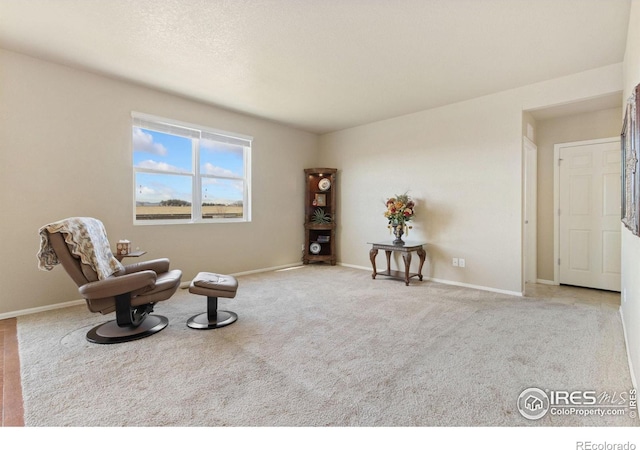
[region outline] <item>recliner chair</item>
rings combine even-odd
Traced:
[[[169,259],[164,258],[127,265],[123,265],[113,256],[109,244],[103,224],[98,219],[74,217],[62,220],[40,228],[41,246],[38,256],[40,269],[51,271],[56,264],[61,264],[78,286],[79,292],[86,301],[90,311],[108,314],[115,311],[116,318],[93,328],[86,335],[88,341],[103,344],[119,343],[147,337],[164,329],[168,324],[168,319],[163,316],[150,314],[153,310],[156,303],[170,298],[176,291],[180,284],[182,274],[181,270],[169,270]]]

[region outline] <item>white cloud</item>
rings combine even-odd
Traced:
[[[147,169],[151,169],[161,171],[175,172],[184,173],[190,173],[186,170],[166,163],[152,160],[145,160],[138,163],[136,167]]]
[[[165,146],[159,143],[155,143],[152,134],[146,133],[137,127],[133,129],[133,147],[134,151],[138,151],[143,152],[150,153],[163,156],[167,155],[168,151]]]
[[[205,163],[203,169],[203,173],[209,175],[229,177],[238,177],[239,175],[230,170],[222,168],[223,167],[216,166],[210,163]]]
[[[153,189],[147,186],[142,186],[142,185],[138,187],[138,194],[139,198],[143,198],[146,199],[158,196],[158,192],[157,192]]]
[[[163,200],[176,199],[182,199],[190,202],[190,194],[186,194],[176,189],[176,187],[161,183],[154,183],[150,185],[141,185],[137,186],[136,200],[140,202],[151,203],[157,203]]]

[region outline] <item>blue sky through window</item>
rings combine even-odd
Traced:
[[[200,144],[200,168],[202,174],[213,175],[224,177],[229,177],[242,178],[244,170],[243,158],[244,150],[242,146],[231,144],[227,144],[209,140],[203,139]]]
[[[156,132],[139,128],[133,128],[133,150],[134,166],[144,168],[150,169],[188,173],[192,173],[192,150],[191,139],[164,133]]]
[[[168,173],[164,174],[136,172],[136,202],[154,204],[163,200],[176,199],[192,202],[191,176],[180,176],[179,173],[193,174],[193,156],[191,138],[134,127],[133,132],[133,163],[135,167]],[[242,179],[244,174],[244,148],[240,145],[223,143],[211,140],[201,139],[200,144],[200,171],[202,186],[202,202],[230,204],[242,202],[243,198],[244,184]]]
[[[164,200],[177,199],[192,203],[192,178],[189,176],[173,175],[169,175],[150,173],[142,173],[138,172],[136,175],[136,202],[142,204],[157,204]]]

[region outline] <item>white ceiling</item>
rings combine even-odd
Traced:
[[[0,47],[127,80],[318,133],[329,132],[447,104],[623,61],[631,0],[134,0],[0,0]]]

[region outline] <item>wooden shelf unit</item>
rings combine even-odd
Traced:
[[[336,192],[337,168],[311,168],[305,170],[305,221],[304,225],[305,231],[305,236],[303,256],[303,263],[308,264],[312,262],[327,262],[332,265],[336,265]],[[330,222],[320,224],[314,223],[313,218],[316,211],[322,211],[331,218]]]

